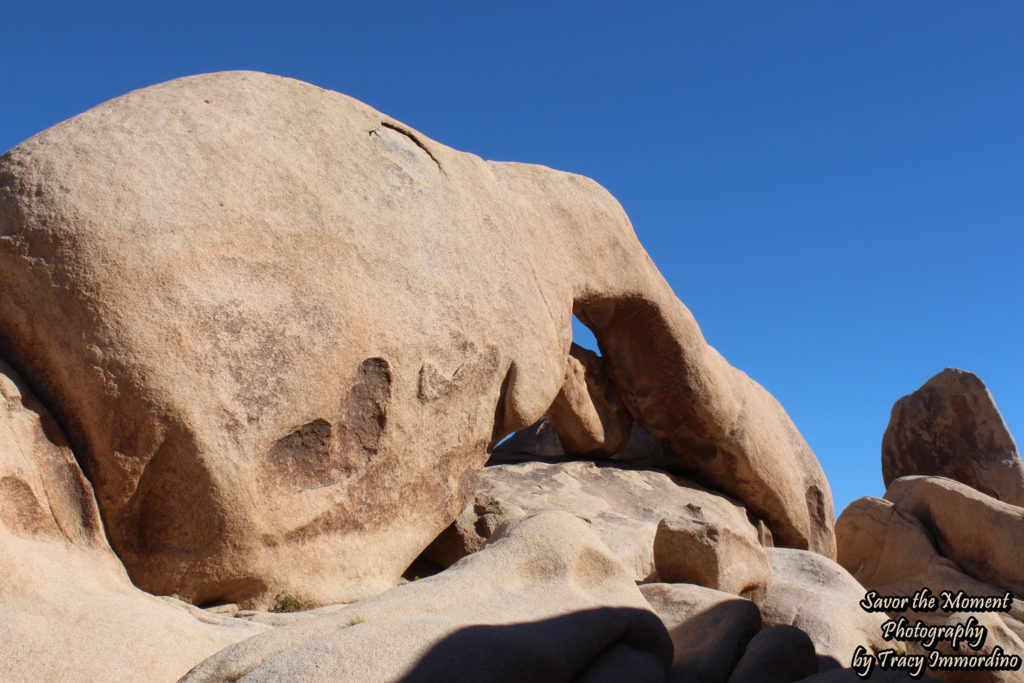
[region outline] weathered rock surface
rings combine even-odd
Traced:
[[[622,469],[592,462],[572,461],[559,463],[527,462],[511,465],[493,465],[483,469],[475,496],[452,525],[423,553],[425,558],[443,567],[482,547],[489,537],[507,520],[529,513],[547,510],[560,510],[574,513],[588,520],[607,546],[629,568],[637,581],[658,581],[654,551],[655,537],[659,522],[666,517],[675,517],[692,505],[724,533],[757,540],[757,532],[743,506],[725,496],[709,491],[690,481],[658,471]],[[729,586],[740,585],[735,581],[728,581]],[[736,577],[747,575],[738,571]]]
[[[228,645],[265,630],[265,626],[210,615],[177,600],[155,598],[134,588],[106,541],[90,485],[84,478],[55,422],[7,365],[0,361],[0,548],[0,638],[1,678],[6,681],[82,680],[99,681],[174,681],[197,662]]]
[[[185,676],[186,681],[360,680],[365,681],[423,680],[553,681],[592,680],[664,681],[672,654],[669,636],[640,593],[626,568],[607,550],[586,523],[567,513],[549,512],[511,521],[485,548],[438,575],[410,583],[331,613],[280,627],[217,653]]]
[[[561,443],[568,454],[595,457],[608,457],[624,449],[629,441],[633,419],[621,400],[613,383],[604,371],[603,361],[597,354],[574,343],[570,347],[564,384],[547,411],[547,416]]]
[[[139,587],[197,602],[228,601],[265,607],[279,591],[319,604],[354,599],[391,587],[407,564],[464,508],[491,443],[538,420],[564,385],[573,312],[594,331],[605,354],[604,365],[628,410],[643,427],[692,457],[691,468],[710,484],[745,501],[771,528],[777,543],[835,555],[830,490],[817,461],[777,401],[708,346],[692,316],[654,267],[617,202],[593,180],[536,166],[490,162],[446,147],[353,99],[296,81],[250,71],[191,76],[127,94],[42,132],[0,158],[0,353],[23,371],[64,426],[95,491],[111,543]],[[614,267],[593,268],[597,255]]]
[[[1024,467],[1014,441],[991,395],[980,379],[972,373],[955,369],[945,369],[927,381],[920,389],[896,402],[882,442],[882,470],[886,487],[899,477],[914,475],[940,476],[958,481],[1007,503],[1024,507]]]
[[[671,676],[672,683],[724,683],[742,656],[747,645],[761,628],[761,616],[756,604],[723,592],[690,584],[653,583],[641,585],[639,589],[661,619],[671,636],[674,648]]]
[[[786,548],[768,548],[767,552],[772,566],[773,578],[762,613],[765,625],[792,625],[805,632],[813,641],[817,655],[819,671],[849,666],[857,646],[862,645],[871,652],[888,647],[881,635],[881,626],[885,619],[883,614],[864,612],[859,604],[864,595],[864,588],[837,563],[814,553]]]
[[[1024,509],[998,500],[957,481],[940,477],[909,476],[894,480],[887,490],[884,498],[918,518],[929,531],[942,555],[954,561],[966,573],[981,581],[1007,589],[1019,596],[1024,594]]]
[[[814,644],[805,632],[791,626],[779,625],[765,628],[752,638],[742,656],[730,675],[727,683],[792,683],[817,673],[818,667]]]
[[[691,583],[737,595],[753,601],[759,606],[763,606],[772,577],[771,565],[753,527],[740,525],[720,516],[714,508],[706,510],[691,501],[672,518],[663,519],[658,525],[654,541],[654,560],[657,573],[661,581],[673,583]]]

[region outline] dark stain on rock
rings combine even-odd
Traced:
[[[51,516],[43,509],[29,484],[20,478],[12,476],[0,477],[0,521],[11,531],[19,536],[30,537],[44,535],[49,536],[59,534],[59,530]]]
[[[383,358],[369,358],[361,364],[348,395],[340,404],[341,418],[334,424],[326,419],[318,418],[299,427],[276,442],[268,451],[263,477],[265,486],[275,489],[283,487],[294,492],[330,486],[346,480],[365,468],[369,460],[378,453],[387,423],[392,379],[389,364]]]
[[[355,467],[355,462],[342,453],[333,426],[325,419],[316,419],[300,427],[290,434],[278,440],[268,453],[268,462],[275,485],[286,484],[290,489],[305,490],[330,485],[351,473]]]
[[[369,358],[361,364],[348,398],[339,432],[339,440],[343,451],[356,453],[358,448],[370,454],[377,453],[387,422],[387,414],[391,393],[392,378],[389,365],[384,358]]]

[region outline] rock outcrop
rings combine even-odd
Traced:
[[[129,93],[42,132],[0,156],[0,353],[24,373],[59,419],[96,493],[110,541],[137,586],[200,604],[225,600],[265,607],[281,590],[313,603],[351,600],[384,590],[465,505],[492,444],[543,416],[565,384],[573,313],[593,330],[603,351],[605,368],[630,416],[655,436],[668,440],[702,481],[744,501],[771,527],[776,543],[835,555],[831,495],[820,466],[779,403],[706,343],[696,323],[646,255],[619,204],[593,180],[536,166],[489,162],[457,152],[346,96],[293,80],[248,71],[188,77]],[[614,267],[593,268],[599,254]]]
[[[902,476],[917,475],[938,476],[953,479],[1004,502],[1019,506],[1024,505],[1024,467],[1014,441],[991,395],[981,380],[970,372],[947,368],[930,379],[919,389],[896,402],[882,442],[882,472],[886,487]]]
[[[32,395],[20,378],[5,364],[0,361],[0,547],[0,615],[0,652],[3,662],[1,678],[6,681],[82,680],[153,681],[177,679],[198,661],[228,645],[266,630],[265,626],[208,614],[180,601],[148,595],[132,586],[123,568],[106,541],[91,487],[82,475],[54,420]]]
[[[541,681],[600,680],[664,681],[673,654],[669,636],[636,587],[628,570],[607,550],[585,522],[567,513],[549,512],[512,520],[483,551],[468,556],[442,574],[413,582],[324,615],[307,618],[232,646],[196,666],[184,681],[329,680],[390,681],[399,680],[436,680]]]

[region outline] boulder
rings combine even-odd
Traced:
[[[725,683],[751,640],[761,628],[761,615],[755,604],[729,594],[695,585],[654,583],[641,585],[639,589],[661,619],[672,638],[674,653],[670,680],[674,683]]]
[[[567,454],[595,457],[608,457],[624,449],[629,441],[633,419],[621,400],[613,383],[604,371],[603,361],[597,354],[574,343],[570,348],[567,364],[564,384],[547,411],[547,416]]]
[[[765,628],[752,638],[742,656],[730,675],[727,683],[792,683],[817,673],[818,667],[814,644],[806,633],[795,627],[782,625]]]
[[[940,476],[958,481],[1007,503],[1024,507],[1024,467],[1014,441],[990,393],[980,379],[970,372],[947,368],[930,379],[919,390],[896,401],[882,443],[882,470],[886,487],[900,477],[912,475]]]
[[[815,553],[785,548],[768,548],[767,552],[771,563],[773,578],[762,613],[765,625],[788,625],[797,627],[808,635],[814,644],[817,655],[819,671],[850,666],[857,647],[864,646],[869,652],[884,649],[890,645],[882,638],[881,627],[886,617],[880,613],[866,612],[859,606],[865,592],[862,586],[836,562]]]
[[[714,507],[706,511],[699,505],[691,502],[686,504],[676,515],[659,523],[654,540],[654,562],[660,581],[672,583],[691,583],[738,595],[763,606],[772,575],[771,567],[765,550],[760,544],[753,528],[748,525],[742,526],[718,515]]]
[[[659,522],[666,517],[674,517],[688,505],[697,507],[725,533],[757,540],[757,532],[743,506],[725,496],[707,490],[692,482],[660,471],[623,469],[602,463],[576,461],[556,463],[532,462],[490,466],[482,471],[479,484],[473,498],[456,520],[423,554],[424,558],[443,567],[481,548],[487,540],[505,521],[524,514],[548,510],[563,510],[586,518],[611,551],[630,569],[636,581],[658,581],[654,551],[655,538]]]
[[[513,520],[483,549],[437,575],[405,584],[372,598],[262,634],[221,651],[193,669],[183,681],[346,680],[373,681],[414,680],[563,681],[580,680],[664,681],[672,655],[672,644],[660,620],[651,611],[628,571],[603,545],[586,523],[565,512],[548,512]]]
[[[885,493],[885,498],[919,519],[932,535],[941,554],[955,562],[967,574],[979,580],[1011,591],[1017,595],[1024,595],[1024,509],[998,500],[957,481],[940,477],[910,476],[894,480]]]
[[[174,681],[196,663],[228,645],[266,630],[266,626],[209,614],[177,600],[156,598],[134,588],[106,540],[90,484],[85,480],[53,417],[37,402],[13,369],[0,361],[0,545],[4,549],[0,556],[0,648],[4,681],[82,680],[99,681]]]
[[[595,332],[607,371],[630,414],[655,437],[668,439],[702,480],[746,502],[769,525],[777,543],[834,555],[831,494],[819,464],[779,403],[706,343],[695,320],[653,265],[619,204],[593,180],[537,166],[491,162],[454,150],[351,98],[294,80],[252,72],[226,72],[184,77],[118,97],[36,135],[0,157],[0,352],[22,370],[61,423],[95,490],[110,541],[136,584],[152,593],[175,594],[197,605],[223,601],[264,608],[282,591],[306,603],[348,602],[392,587],[406,567],[463,509],[493,443],[539,420],[564,386],[573,314]]]
[[[874,497],[865,497],[853,501],[842,513],[836,523],[837,561],[864,586],[870,587],[892,583],[927,571],[938,555],[929,532],[914,515],[886,500]]]

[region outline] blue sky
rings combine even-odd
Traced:
[[[594,177],[620,199],[650,255],[699,322],[710,344],[778,397],[818,455],[831,483],[838,512],[860,495],[881,495],[880,443],[892,403],[947,365],[972,370],[988,384],[1012,432],[1024,439],[1024,372],[1021,262],[1024,234],[1024,5],[1014,2],[708,2],[666,3],[547,2],[225,3],[11,3],[4,8],[0,44],[0,149],[6,150],[37,131],[132,89],[193,73],[244,68],[286,75],[349,94],[449,145],[491,159],[533,162]]]

